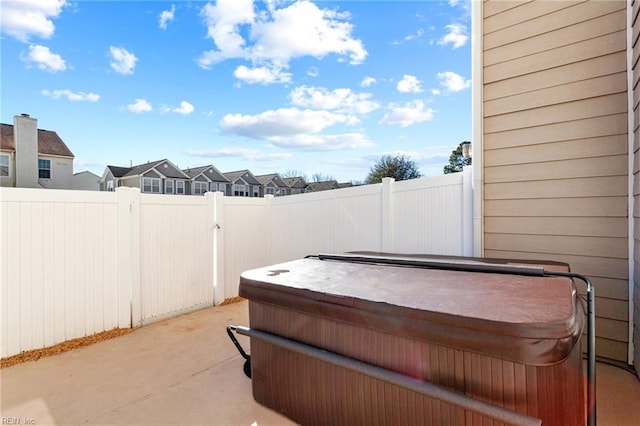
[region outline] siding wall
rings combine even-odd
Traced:
[[[627,206],[628,176],[626,40],[626,5],[624,1],[560,2],[538,1],[524,2],[484,1],[482,10],[483,112],[483,156],[484,255],[488,257],[509,257],[531,259],[550,259],[568,262],[574,271],[592,276],[596,287],[597,355],[627,361],[628,323],[628,271]]]
[[[632,7],[632,58],[633,80],[632,78],[633,94],[633,166],[634,230],[634,276],[633,297],[634,303],[633,322],[635,326],[633,331],[634,353],[634,363],[636,371],[640,374],[640,146],[639,144],[640,138],[640,65],[639,61],[640,55],[640,2],[634,0]]]

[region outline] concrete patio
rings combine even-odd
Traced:
[[[289,420],[254,402],[251,391],[251,382],[242,372],[243,360],[229,340],[224,327],[229,324],[248,325],[247,301],[229,305],[210,308],[143,327],[130,334],[64,353],[0,370],[2,424],[68,425],[79,424],[102,425],[193,424],[222,425],[281,425],[292,424]],[[615,426],[638,425],[640,417],[640,381],[628,371],[602,363],[597,363],[598,424]],[[246,348],[249,341],[240,336]]]

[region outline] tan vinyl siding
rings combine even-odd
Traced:
[[[633,322],[635,326],[633,331],[634,353],[634,363],[636,371],[640,374],[640,183],[640,153],[639,149],[640,135],[640,102],[637,101],[640,96],[640,65],[638,61],[640,54],[640,2],[635,1],[632,6],[632,40],[633,94],[633,127],[634,139],[633,156],[634,160],[633,165],[633,174],[634,220],[634,256],[633,299],[634,303]]]
[[[626,38],[626,2],[554,2],[542,1],[512,2],[490,1],[483,4],[483,157],[484,255],[490,257],[557,260],[569,263],[574,271],[590,276],[596,285],[597,355],[627,361],[628,327],[628,239],[627,235],[628,181]]]

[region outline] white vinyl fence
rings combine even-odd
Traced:
[[[0,188],[0,356],[4,357],[112,329],[134,327],[218,303],[229,297],[237,296],[239,274],[246,270],[299,258],[309,254],[336,253],[358,250],[415,253],[470,255],[472,244],[472,203],[470,169],[458,174],[398,182],[388,179],[381,184],[281,197],[251,198],[225,197],[220,193],[207,193],[204,197],[142,194],[137,189],[120,188],[115,192],[103,192]]]

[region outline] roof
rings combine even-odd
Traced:
[[[73,154],[56,132],[42,129],[37,129],[38,151],[39,154],[63,156],[74,158]],[[0,123],[0,145],[3,150],[15,151],[14,130],[14,126],[9,124]]]
[[[309,183],[308,186],[314,191],[320,191],[334,189],[338,188],[338,183],[334,180],[329,180],[331,181],[313,182]]]
[[[308,185],[303,177],[288,177],[286,178],[282,178],[286,185],[287,185],[291,188],[304,188]]]
[[[155,169],[164,176],[171,178],[177,178],[188,179],[188,176],[167,159],[163,159],[129,167],[118,167],[120,166],[107,165],[107,169],[109,169],[112,175],[117,178],[132,177],[141,175],[163,164],[163,163],[168,167],[161,169]]]
[[[287,188],[289,187],[280,176],[278,173],[273,173],[271,174],[267,174],[263,175],[255,176],[258,181],[263,185],[267,185],[268,183],[273,182],[276,186],[280,187]]]
[[[236,181],[242,177],[248,184],[259,185],[260,183],[250,171],[245,169],[246,170],[235,171],[222,173],[232,183]]]
[[[208,178],[213,181],[221,182],[227,182],[229,181],[226,176],[219,171],[215,166],[211,165],[202,166],[185,169],[182,170],[189,178],[193,179],[202,174],[203,174]],[[211,173],[206,173],[208,169]]]
[[[122,167],[110,165],[107,165],[107,167],[111,173],[114,177],[119,178],[124,176],[129,172],[130,172],[132,168],[130,167]]]

